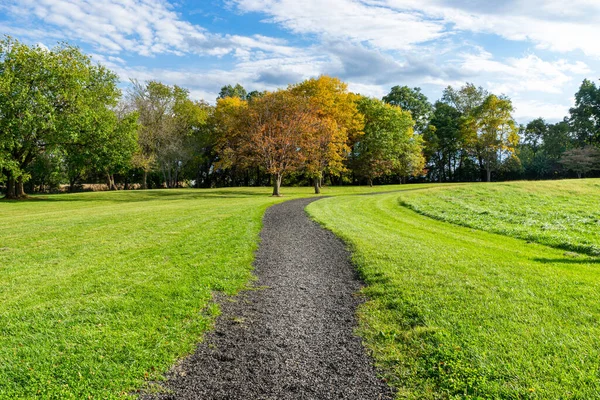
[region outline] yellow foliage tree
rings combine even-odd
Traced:
[[[289,89],[293,95],[309,98],[310,104],[316,109],[316,115],[321,121],[321,129],[313,132],[313,140],[306,152],[305,172],[314,179],[315,193],[320,193],[320,184],[325,171],[337,176],[345,170],[344,161],[349,153],[352,146],[363,133],[364,121],[362,114],[358,110],[356,102],[359,96],[348,91],[347,84],[336,78],[324,76],[317,78],[312,78],[295,85],[291,85]]]

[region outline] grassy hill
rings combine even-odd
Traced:
[[[307,208],[310,214],[345,240],[354,252],[353,259],[368,286],[363,291],[370,299],[360,310],[361,332],[390,382],[399,389],[398,398],[431,399],[462,398],[553,399],[579,399],[598,398],[600,391],[600,350],[597,339],[600,335],[600,259],[593,256],[600,234],[598,225],[600,186],[597,180],[578,181],[451,185],[384,195],[330,198],[312,204]]]

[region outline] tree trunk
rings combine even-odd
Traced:
[[[146,170],[144,170],[143,173],[143,178],[142,187],[143,189],[147,189],[148,188],[147,183],[147,176],[148,174]]]
[[[117,190],[117,188],[114,182],[114,176],[111,174],[107,172],[107,178],[108,190],[110,191]]]
[[[281,196],[280,192],[280,188],[282,180],[282,175],[280,174],[275,174],[273,177],[273,196],[279,197]]]
[[[167,177],[164,165],[163,163],[161,166],[163,177],[163,185],[164,187],[168,187],[168,184]]]
[[[16,199],[15,185],[15,181],[14,176],[10,173],[8,173],[7,185],[7,189],[5,197],[7,199]]]
[[[24,185],[23,178],[21,175],[17,180],[15,188],[15,197],[18,198],[25,198],[27,197],[24,190]]]
[[[373,187],[373,180],[370,176],[368,179],[368,182],[370,187]]]
[[[491,182],[491,171],[492,173],[491,169],[487,168],[486,169],[486,174],[487,182]]]
[[[315,177],[314,179],[313,177],[313,182],[314,186],[315,194],[320,194],[321,192],[319,182],[319,178]]]

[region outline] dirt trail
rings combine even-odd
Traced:
[[[269,208],[265,214],[260,247],[256,254],[255,269],[258,280],[255,285],[259,289],[244,292],[233,298],[221,300],[223,314],[217,322],[215,331],[208,333],[196,352],[173,369],[165,386],[173,393],[147,398],[174,399],[355,399],[365,400],[394,398],[391,390],[377,378],[371,360],[366,354],[359,338],[352,332],[356,325],[355,312],[360,300],[356,295],[360,285],[343,244],[339,239],[309,219],[304,210],[305,206],[316,199],[303,199],[285,202]]]

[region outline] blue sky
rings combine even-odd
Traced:
[[[439,98],[444,87],[472,82],[498,94],[506,94],[514,100],[516,120],[523,123],[540,116],[554,122],[566,116],[583,78],[600,79],[600,2],[594,0],[516,0],[247,0],[0,0],[0,31],[28,43],[51,47],[61,40],[78,45],[96,60],[117,72],[125,85],[130,79],[155,80],[187,87],[193,97],[213,102],[222,85],[240,83],[250,90],[271,90],[321,74],[338,76],[349,84],[352,91],[381,98],[394,85],[420,86],[432,102]]]

